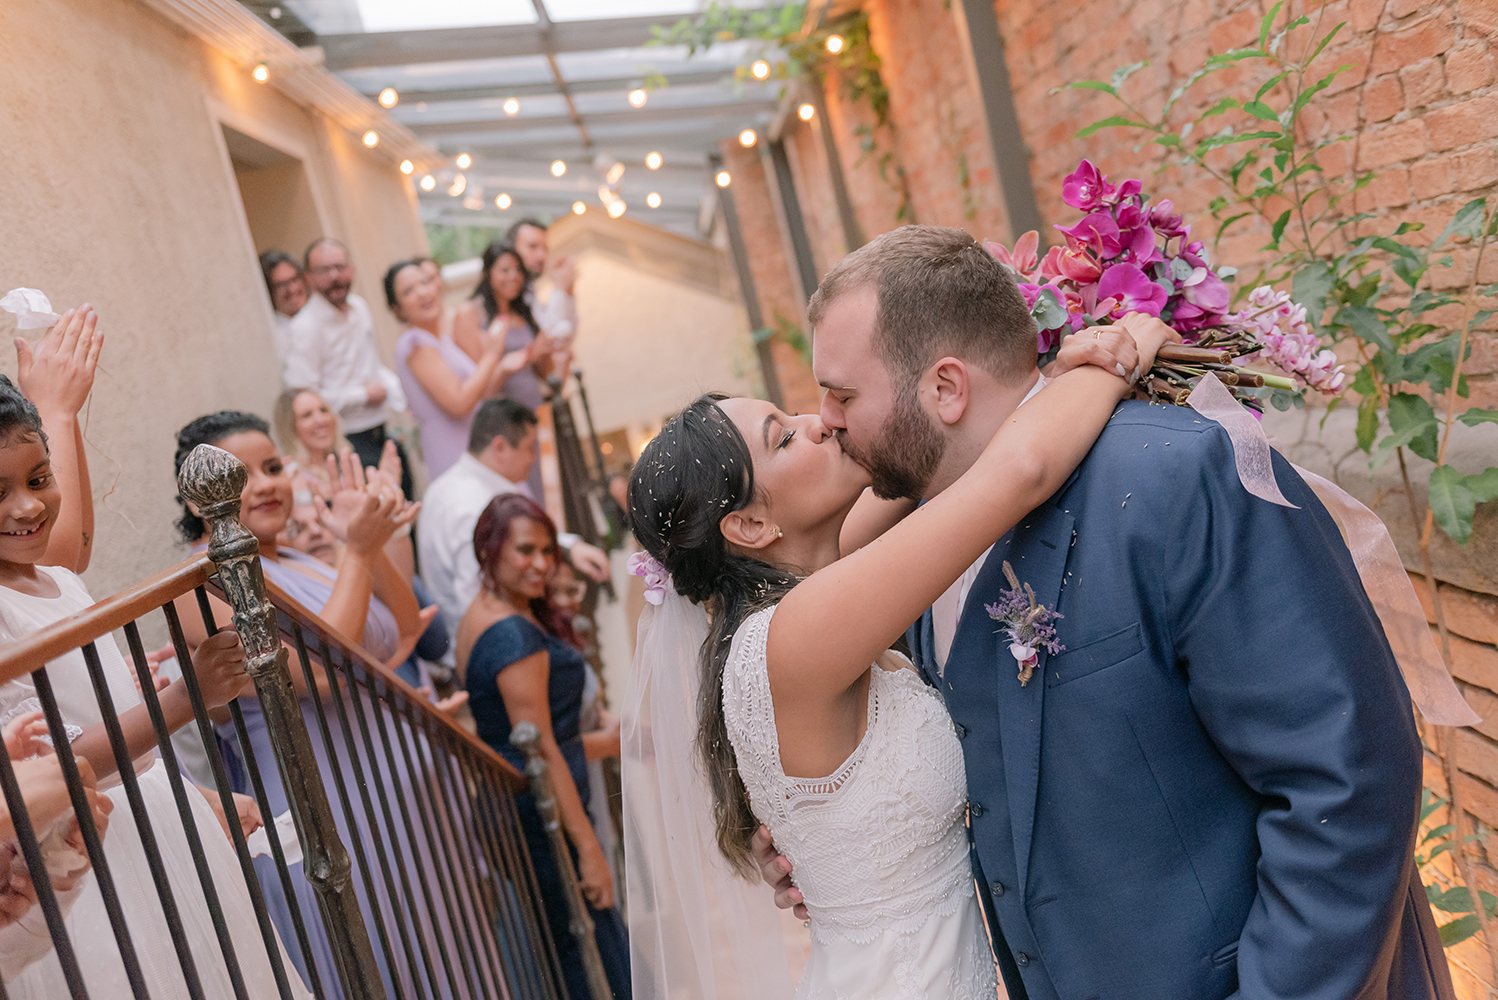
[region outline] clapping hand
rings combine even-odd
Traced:
[[[104,336],[97,328],[98,315],[88,304],[65,312],[34,346],[22,338],[16,338],[18,386],[43,415],[56,414],[76,415],[82,408],[92,388]]]
[[[326,505],[319,505],[319,516],[325,526],[351,549],[371,554],[382,548],[398,528],[415,520],[421,504],[407,503],[400,491],[398,478],[392,480],[380,469],[365,469],[351,449],[345,448],[338,458],[328,455],[327,464],[330,484],[327,488]],[[386,458],[382,456],[381,467],[387,466]]]
[[[18,716],[4,727],[3,738],[7,756],[13,761],[20,762],[32,757],[53,752],[50,744],[45,738],[50,734],[42,710],[38,710]]]

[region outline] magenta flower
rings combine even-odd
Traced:
[[[1062,192],[1063,199],[1067,204],[1084,212],[1091,212],[1101,206],[1107,198],[1114,194],[1115,189],[1107,184],[1107,178],[1088,159],[1083,159],[1074,172],[1068,175],[1063,181]]]
[[[1182,290],[1186,301],[1205,311],[1220,313],[1226,310],[1230,299],[1230,295],[1225,283],[1214,273],[1204,267],[1195,267],[1191,275],[1182,282]]]
[[[1113,203],[1123,203],[1138,196],[1142,189],[1142,182],[1137,179],[1131,179],[1123,182],[1112,196]]]
[[[1118,304],[1113,311],[1114,316],[1136,311],[1158,317],[1168,298],[1165,289],[1148,278],[1142,269],[1132,264],[1118,263],[1109,267],[1104,273],[1097,286],[1098,298],[1115,298]]]
[[[646,552],[638,551],[630,556],[627,562],[627,570],[630,575],[642,577],[645,582],[645,600],[654,605],[662,604],[667,587],[673,586],[670,576],[661,563]]]
[[[1149,216],[1149,222],[1159,235],[1168,240],[1176,237],[1185,235],[1186,231],[1182,226],[1183,221],[1181,215],[1175,213],[1172,201],[1168,199],[1164,199],[1150,209]]]
[[[1092,249],[1099,258],[1105,259],[1117,256],[1123,248],[1119,226],[1110,213],[1103,211],[1090,213],[1072,227],[1055,226],[1067,237],[1068,245],[1074,250]]]
[[[1033,309],[1039,297],[1040,291],[1040,286],[1030,282],[1020,281],[1015,284],[1025,299],[1027,309]]]

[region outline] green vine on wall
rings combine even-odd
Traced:
[[[762,58],[771,66],[770,79],[788,81],[809,77],[820,89],[828,72],[836,73],[844,97],[851,103],[865,103],[873,114],[874,124],[862,124],[853,129],[860,148],[859,164],[871,159],[880,177],[899,197],[895,218],[901,222],[915,222],[907,175],[887,143],[880,144],[880,132],[892,140],[896,128],[890,117],[890,94],[881,73],[881,59],[871,45],[867,15],[860,11],[848,13],[815,30],[803,33],[805,7],[801,4],[745,9],[713,3],[696,16],[684,18],[668,29],[654,28],[650,46],[686,45],[689,57],[718,43],[748,40],[763,44],[748,61],[736,68],[735,78],[742,82],[752,80],[751,63]],[[840,36],[844,42],[838,53],[829,52],[825,44],[832,35]],[[653,72],[648,79],[660,86],[665,78]]]

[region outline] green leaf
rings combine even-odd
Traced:
[[[1305,60],[1305,65],[1308,66],[1312,63],[1346,24],[1348,22],[1341,22],[1334,27],[1327,35],[1323,37],[1311,54],[1309,58]]]
[[[1498,409],[1474,408],[1469,409],[1459,417],[1460,421],[1468,426],[1477,426],[1482,423],[1498,423]]]
[[[1106,127],[1129,127],[1148,128],[1149,126],[1144,123],[1132,120],[1122,116],[1109,116],[1109,117],[1093,122],[1076,133],[1075,138],[1085,138]]]
[[[1209,57],[1205,66],[1214,69],[1221,68],[1249,58],[1272,58],[1271,53],[1263,49],[1253,48],[1233,50]]]
[[[1380,451],[1406,445],[1416,454],[1431,461],[1436,461],[1439,428],[1432,405],[1422,397],[1407,392],[1390,396],[1387,406],[1387,417],[1392,435],[1380,442]]]
[[[1255,100],[1259,100],[1275,86],[1284,79],[1289,76],[1289,72],[1282,72],[1272,77],[1260,86],[1255,96]]]
[[[1436,522],[1448,536],[1461,545],[1465,545],[1470,538],[1477,499],[1464,481],[1465,477],[1456,469],[1447,465],[1440,465],[1432,471],[1429,483],[1429,503]]]
[[[1372,370],[1365,365],[1357,371],[1352,380],[1352,386],[1353,391],[1364,397],[1371,397],[1376,396]]]
[[[1206,111],[1197,118],[1197,121],[1202,121],[1208,118],[1224,113],[1229,110],[1239,107],[1239,102],[1231,97],[1222,97]]]
[[[1147,60],[1121,67],[1115,70],[1111,76],[1111,82],[1112,86],[1115,90],[1123,85],[1126,80],[1137,71],[1150,65]]]
[[[1331,399],[1325,408],[1323,416],[1319,424],[1319,429],[1324,430],[1325,424],[1330,415],[1337,409],[1342,401],[1343,397],[1338,396]]]
[[[1351,68],[1350,64],[1343,64],[1301,92],[1288,112],[1287,120],[1294,120],[1309,101],[1333,82],[1337,76]]]
[[[1092,80],[1086,80],[1068,83],[1064,89],[1084,89],[1095,90],[1105,92],[1114,96],[1118,96],[1115,87],[1108,83]]]
[[[1357,445],[1370,455],[1374,453],[1374,440],[1378,435],[1378,397],[1370,395],[1357,405]]]
[[[1401,222],[1396,229],[1394,235],[1397,236],[1403,235],[1409,232],[1423,231],[1424,223]]]
[[[1486,503],[1498,498],[1498,467],[1490,467],[1483,472],[1465,477],[1464,483],[1473,494],[1478,503]]]
[[[1468,886],[1459,885],[1433,895],[1426,893],[1433,907],[1449,913],[1476,913]],[[1479,889],[1479,897],[1490,917],[1498,911],[1498,898],[1491,893]]]
[[[1333,285],[1335,277],[1330,267],[1325,263],[1318,260],[1310,263],[1295,274],[1292,283],[1292,299],[1307,310],[1307,319],[1313,330],[1319,331],[1326,306],[1326,298]]]
[[[1245,112],[1257,118],[1277,123],[1279,122],[1278,114],[1269,106],[1258,100],[1254,100],[1245,103],[1242,107]]]
[[[1447,804],[1447,799],[1435,797],[1433,792],[1428,788],[1423,789],[1422,804],[1419,822],[1423,823],[1433,813]]]
[[[1152,141],[1166,147],[1177,148],[1181,147],[1181,140],[1176,134],[1167,133],[1160,136],[1155,137]]]
[[[1259,48],[1262,49],[1266,47],[1274,19],[1279,13],[1283,6],[1283,0],[1279,1],[1267,12],[1261,20],[1259,35]]]
[[[1394,347],[1386,325],[1374,310],[1361,306],[1346,306],[1339,310],[1334,319],[1337,324],[1350,328],[1356,336],[1390,354],[1394,353]]]
[[[1287,209],[1276,219],[1272,226],[1271,235],[1271,245],[1277,250],[1282,236],[1291,216],[1291,211]]]
[[[1068,317],[1067,311],[1058,301],[1053,290],[1049,288],[1042,288],[1035,304],[1031,311],[1031,316],[1036,320],[1038,327],[1042,330],[1057,329],[1065,323]]]
[[[1480,929],[1480,923],[1475,913],[1456,919],[1438,927],[1439,937],[1444,948],[1449,948],[1474,936]]]
[[[1485,208],[1485,199],[1479,198],[1470,201],[1459,209],[1432,245],[1432,250],[1443,245],[1449,237],[1463,237],[1472,238],[1479,234]]]
[[[1432,829],[1420,840],[1422,844],[1451,835],[1455,830],[1454,824],[1447,823]]]

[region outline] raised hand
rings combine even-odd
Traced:
[[[389,482],[398,486],[402,482],[403,472],[403,465],[395,441],[391,439],[386,441],[382,450],[378,466],[379,471]]]
[[[611,569],[608,554],[601,549],[585,542],[576,542],[567,553],[567,559],[574,568],[599,583],[607,583],[611,578]]]
[[[33,347],[25,338],[16,338],[18,388],[35,404],[42,415],[65,413],[69,416],[76,415],[82,408],[92,388],[104,336],[97,328],[98,315],[90,306],[86,305],[66,311]]]
[[[6,754],[12,761],[21,762],[33,756],[52,753],[52,747],[43,738],[48,736],[49,730],[42,711],[38,710],[18,716],[4,727],[3,736]]]

